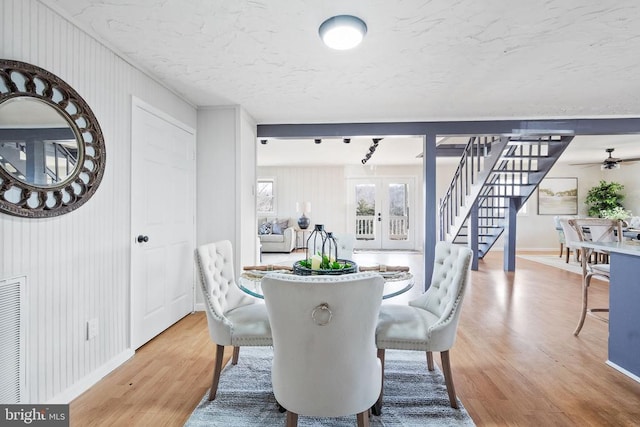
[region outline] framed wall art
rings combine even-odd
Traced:
[[[574,177],[568,178],[562,178],[546,178],[542,180],[538,187],[538,215],[578,215],[578,179]]]

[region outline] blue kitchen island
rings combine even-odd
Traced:
[[[621,372],[640,382],[640,242],[634,241],[624,242],[579,242],[582,247],[608,251],[610,255],[610,283],[608,359],[606,363]]]

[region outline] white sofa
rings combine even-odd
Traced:
[[[261,246],[261,252],[276,252],[289,253],[295,249],[296,241],[296,234],[294,226],[296,224],[295,220],[288,218],[281,219],[275,218],[261,218],[258,222],[258,236]]]

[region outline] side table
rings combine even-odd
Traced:
[[[307,249],[306,243],[308,238],[310,234],[313,230],[311,229],[298,229],[298,228],[295,230],[296,234],[296,242],[295,249]],[[301,243],[299,246],[298,244],[299,238]]]

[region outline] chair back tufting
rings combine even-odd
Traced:
[[[448,346],[452,346],[455,336],[455,332],[460,314],[459,306],[461,305],[468,281],[470,264],[472,256],[472,252],[468,247],[441,241],[436,244],[435,251],[434,267],[430,286],[428,290],[418,298],[410,302],[409,305],[420,308],[429,312],[439,318],[438,322],[431,326],[431,330],[446,327],[454,331],[448,336],[451,342]]]
[[[239,289],[235,282],[232,246],[230,241],[226,240],[199,246],[196,250],[196,258],[199,269],[200,284],[204,299],[209,328],[212,333],[217,335],[213,340],[222,345],[230,345],[230,336],[225,325],[230,324],[225,317],[225,313],[242,306],[253,304],[254,300]]]

